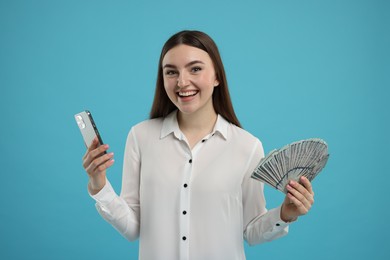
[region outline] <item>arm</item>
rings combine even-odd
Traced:
[[[295,221],[301,216],[307,214],[314,202],[314,193],[310,182],[306,177],[301,177],[300,182],[290,181],[287,187],[288,192],[281,206],[277,208],[267,211],[265,207],[265,201],[263,191],[263,183],[254,180],[250,178],[252,171],[248,171],[246,177],[246,182],[244,179],[243,188],[243,193],[245,196],[244,211],[247,215],[246,219],[251,219],[247,224],[244,232],[244,236],[247,241],[251,245],[273,240],[287,234],[288,232],[288,223]],[[264,156],[262,146],[260,145],[255,153],[254,158],[261,158]],[[256,160],[252,160],[249,169],[254,169],[257,164]],[[245,207],[250,207],[249,209],[245,209]]]
[[[139,159],[139,154],[137,151],[135,139],[134,135],[130,132],[127,139],[124,159],[123,174],[122,191],[121,196],[117,195],[106,177],[105,171],[110,165],[106,167],[108,165],[103,163],[96,167],[104,170],[104,171],[98,171],[90,175],[89,190],[91,195],[96,201],[96,207],[101,216],[123,235],[126,238],[131,241],[136,240],[139,236],[139,170],[140,166]],[[101,176],[104,176],[104,180],[94,181],[91,177],[93,174]],[[93,184],[93,183],[104,184],[101,188],[98,185],[97,190]]]
[[[265,242],[270,241],[288,234],[288,223],[287,223],[281,219],[281,207],[269,210],[266,209],[266,203],[263,190],[264,188],[264,184],[251,178],[251,174],[260,160],[264,155],[262,144],[258,141],[255,146],[251,156],[247,170],[242,183],[244,228],[244,239],[251,245],[253,245]]]

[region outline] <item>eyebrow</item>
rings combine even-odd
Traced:
[[[198,63],[205,64],[205,63],[199,60],[196,60],[192,61],[185,65],[185,67],[189,67],[193,65]],[[165,68],[178,68],[174,65],[170,64],[166,64],[162,67]]]

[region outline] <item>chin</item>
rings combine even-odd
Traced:
[[[193,113],[197,111],[197,110],[192,109],[188,109],[178,108],[178,109],[180,113],[188,115]]]

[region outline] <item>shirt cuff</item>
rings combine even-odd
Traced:
[[[117,195],[114,190],[108,179],[106,179],[106,183],[105,185],[97,194],[93,195],[88,191],[90,196],[99,204],[104,205],[106,205],[110,203],[115,199]]]
[[[288,226],[292,222],[287,222],[283,221],[280,217],[281,210],[281,206],[278,207],[270,210],[269,210],[268,214],[269,214],[271,220],[274,220],[273,227],[274,230],[279,229],[283,229]]]

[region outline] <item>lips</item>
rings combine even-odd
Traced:
[[[193,90],[189,90],[191,91],[181,91],[176,94],[180,97],[190,97],[195,95],[200,91]]]

